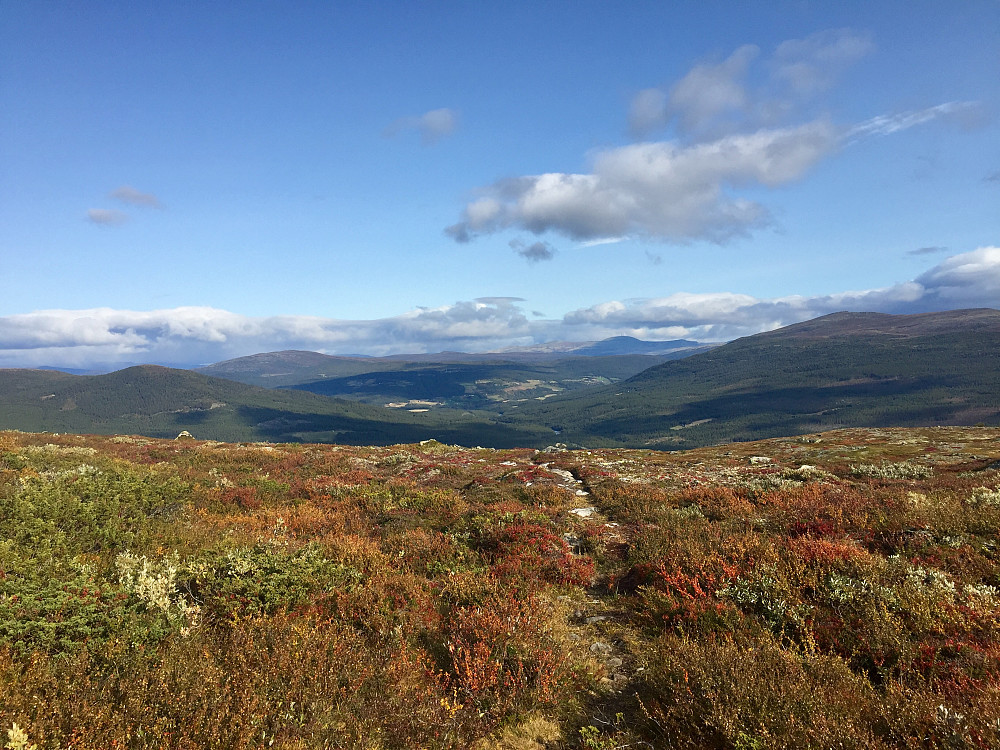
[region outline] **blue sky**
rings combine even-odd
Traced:
[[[841,309],[911,312],[1000,303],[1000,2],[976,2],[351,2],[12,2],[0,3],[0,366],[106,366],[144,361],[190,365],[279,348],[374,354],[451,349],[479,351],[551,340],[593,340],[613,335],[724,340]]]

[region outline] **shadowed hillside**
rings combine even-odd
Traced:
[[[99,376],[77,376],[41,370],[0,370],[0,425],[7,428],[105,434],[140,434],[156,437],[174,437],[184,429],[199,437],[231,441],[267,440],[282,441],[319,441],[361,444],[385,444],[432,439],[470,445],[486,442],[508,446],[537,442],[541,437],[519,428],[494,424],[468,413],[452,412],[442,418],[435,414],[416,414],[327,398],[307,392],[270,390],[188,371],[154,366],[139,366]]]

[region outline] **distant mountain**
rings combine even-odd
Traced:
[[[716,344],[707,344],[690,340],[646,341],[627,336],[618,336],[595,342],[550,342],[542,344],[507,348],[490,354],[502,356],[525,356],[529,355],[552,356],[593,356],[636,355],[673,355],[679,352],[685,352],[684,356],[700,349],[712,348]]]
[[[333,356],[304,351],[284,351],[258,354],[221,362],[197,369],[200,373],[270,388],[291,388],[379,405],[407,403],[412,400],[434,401],[433,406],[488,410],[508,401],[548,398],[558,393],[621,381],[657,364],[700,350],[696,341],[644,342],[628,337],[619,337],[602,342],[556,345],[556,351],[517,351],[472,354],[451,352],[423,355],[361,358]],[[572,346],[576,351],[568,354],[563,348]]]
[[[804,433],[849,426],[914,426],[944,424],[1000,424],[1000,310],[978,309],[900,316],[874,313],[838,313],[731,342],[710,351],[652,367],[625,382],[505,410],[503,417],[513,424],[542,424],[560,431],[561,440],[592,445],[641,445],[670,448]]]
[[[104,375],[76,376],[56,371],[0,369],[0,429],[107,434],[139,434],[154,437],[174,437],[185,429],[198,438],[228,441],[333,442],[356,444],[388,444],[433,439],[463,445],[517,446],[535,443],[545,438],[532,429],[491,424],[488,420],[468,413],[450,411],[444,418],[433,412],[417,414],[328,398],[306,392],[265,389],[194,372],[154,366],[138,366]]]
[[[702,350],[713,346],[689,340],[655,341],[646,341],[627,336],[620,336],[610,338],[572,350],[573,355],[592,357],[631,354],[657,355],[670,354],[682,351],[693,354],[693,350]]]
[[[383,363],[377,358],[334,356],[310,351],[289,350],[256,354],[223,361],[194,369],[196,372],[214,377],[220,377],[269,388],[288,386],[329,377],[343,377],[398,367],[398,363]]]
[[[250,355],[195,368],[197,372],[216,377],[222,377],[265,387],[288,387],[328,379],[348,377],[365,373],[386,372],[413,369],[415,365],[424,366],[464,364],[481,364],[540,363],[551,364],[556,360],[583,357],[630,356],[639,355],[658,359],[633,359],[630,364],[616,363],[590,366],[613,371],[608,377],[627,377],[660,362],[682,357],[716,346],[687,340],[649,342],[625,336],[620,336],[597,342],[558,342],[528,347],[514,347],[500,351],[483,353],[441,352],[430,354],[405,354],[382,357],[336,356],[307,351],[290,350]],[[630,370],[625,376],[619,373]]]

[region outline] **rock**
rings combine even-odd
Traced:
[[[616,657],[612,657],[606,660],[607,666],[611,669],[616,669],[622,666],[624,662],[622,658]]]
[[[194,439],[194,437],[188,430],[182,430],[177,436],[174,440],[189,439]]]
[[[590,517],[596,512],[596,508],[592,506],[576,508],[570,510],[569,512],[580,517],[585,519]]]
[[[606,655],[613,652],[613,647],[610,645],[599,641],[593,643],[590,647],[590,651],[595,654]]]

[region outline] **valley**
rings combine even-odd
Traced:
[[[542,448],[556,442],[577,447],[617,447],[671,450],[848,427],[871,427],[1000,424],[1000,310],[978,309],[900,316],[858,313],[839,313],[712,347],[675,346],[669,353],[565,356],[565,352],[517,352],[500,355],[421,355],[418,359],[332,357],[311,352],[275,352],[232,360],[192,371],[144,365],[93,377],[46,370],[0,371],[0,428],[173,437],[184,429],[199,438],[232,441],[328,442],[361,445],[404,443],[428,439],[469,446]]]

